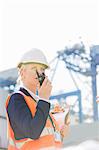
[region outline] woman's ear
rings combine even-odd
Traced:
[[[22,65],[19,71],[20,73],[20,74],[22,81],[25,77],[25,71],[26,69],[24,65]]]

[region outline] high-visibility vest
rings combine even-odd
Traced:
[[[46,124],[39,138],[35,140],[28,138],[26,138],[18,140],[15,139],[14,132],[11,126],[8,116],[8,115],[7,113],[7,117],[8,133],[9,142],[8,146],[8,150],[53,150],[60,149],[62,145],[62,144],[61,140],[57,139],[55,136],[56,133],[60,134],[59,128],[57,123],[55,119],[53,118],[52,114],[50,114],[46,122]],[[24,97],[25,102],[27,103],[28,107],[30,110],[33,117],[35,116],[36,108],[37,104],[30,96],[26,96],[22,91],[21,93]],[[10,97],[12,96],[8,96],[8,97],[6,101],[6,110],[9,103]]]

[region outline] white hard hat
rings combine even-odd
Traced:
[[[33,63],[42,64],[46,67],[44,68],[49,68],[49,65],[46,58],[44,54],[41,50],[34,48],[24,54],[21,59],[20,62],[19,62],[17,67],[20,68],[22,64],[27,63]]]

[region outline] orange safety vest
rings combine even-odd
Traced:
[[[16,140],[14,134],[14,132],[11,126],[8,116],[8,113],[7,116],[8,134],[9,141],[8,150],[51,150],[55,149],[53,150],[60,149],[62,145],[62,144],[61,140],[57,140],[56,136],[55,138],[55,133],[59,133],[60,135],[60,131],[58,125],[56,121],[53,117],[51,113],[50,114],[46,122],[46,124],[39,138],[35,140],[29,138],[25,138],[20,140]],[[30,96],[26,96],[23,92],[17,92],[20,93],[24,96],[24,99],[28,106],[30,110],[33,117],[34,117],[36,110],[37,102],[34,101],[36,100],[33,100]],[[8,96],[7,100],[6,101],[6,110],[9,103],[10,97],[12,96]],[[53,129],[53,125],[54,123],[54,127]]]

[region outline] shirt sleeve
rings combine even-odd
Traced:
[[[34,117],[32,117],[32,115],[24,99],[23,95],[19,94],[21,93],[16,93],[11,96],[9,104],[7,110],[9,119],[13,130],[15,134],[15,138],[18,139],[16,140],[26,138],[37,139],[39,138],[44,127],[46,123],[47,118],[48,118],[50,107],[50,103],[49,103],[45,101],[39,100],[39,101],[36,108],[37,110]]]
[[[42,98],[39,98],[39,100],[45,101],[49,103],[50,103],[50,100]]]

